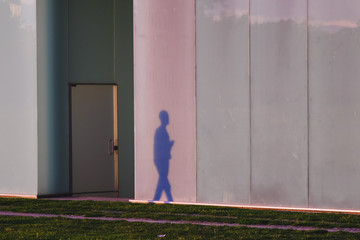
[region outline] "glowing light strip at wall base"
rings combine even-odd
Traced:
[[[37,196],[35,195],[29,195],[13,194],[0,194],[0,198],[26,198],[33,199],[37,199]]]
[[[335,209],[310,208],[284,207],[263,206],[259,205],[244,205],[226,204],[222,204],[202,203],[198,203],[176,202],[158,201],[140,200],[129,200],[129,202],[134,203],[140,203],[147,204],[151,203],[156,204],[167,204],[184,205],[205,206],[225,207],[238,208],[250,209],[259,210],[276,210],[287,211],[308,212],[319,212],[324,213],[322,212],[337,213],[359,214],[360,214],[360,210]]]

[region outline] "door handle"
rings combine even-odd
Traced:
[[[114,140],[110,138],[108,142],[108,154],[110,155],[114,155],[114,151],[117,151],[118,150],[118,146],[114,146]]]
[[[114,140],[110,138],[108,142],[108,153],[109,155],[113,155],[114,153]]]

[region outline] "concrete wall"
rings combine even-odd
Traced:
[[[250,191],[250,205],[260,205],[355,209],[360,209],[359,201],[360,196],[356,190],[360,168],[358,159],[360,154],[357,144],[360,140],[358,114],[360,105],[357,91],[359,83],[359,26],[360,6],[357,0],[342,1],[314,0],[307,1],[299,0],[292,1],[280,0],[250,0],[250,6],[246,6],[246,1],[237,0],[221,1],[204,1],[198,0],[196,12],[197,40],[197,149],[197,185],[198,201],[227,203],[231,202],[246,203]],[[244,15],[250,10],[250,30],[236,18]],[[246,122],[247,110],[250,114],[250,124]],[[249,55],[244,57],[243,48],[249,50]],[[245,75],[248,66],[250,70],[249,76]]]
[[[197,61],[197,177],[197,185],[198,201],[260,205],[307,206],[308,184],[307,161],[307,97],[306,20],[307,7],[306,1],[266,0],[256,0],[248,1],[238,0],[197,1],[196,17],[197,35],[196,57]]]
[[[168,181],[169,180],[174,201],[183,201],[194,202],[196,198],[195,124],[195,13],[195,2],[191,0],[187,1],[179,0],[151,0],[147,1],[137,0],[134,3],[135,40],[135,129],[135,198],[140,199],[153,200],[158,183],[159,174],[154,163],[154,149],[157,141],[166,140],[166,134],[162,137],[156,137],[155,133],[160,124],[159,113],[163,110],[168,112],[170,122],[166,129],[170,140],[175,142],[172,149],[167,151],[164,163],[159,165],[160,171],[166,171],[169,163]],[[160,184],[164,187],[169,183],[164,179],[160,179]],[[163,192],[162,200],[168,200]],[[170,156],[170,162],[166,163]]]
[[[360,85],[359,77],[360,73],[360,2],[356,0],[345,0],[341,1],[331,0],[312,0],[309,4],[309,58],[310,122],[310,206],[315,207],[360,209],[360,194],[358,190],[358,184],[360,180],[360,120],[359,116],[360,110],[360,97],[359,93]]]
[[[249,11],[248,0],[233,1],[225,0],[198,0],[196,7],[196,52],[197,66],[196,79],[197,101],[197,201],[204,202],[249,204],[250,182],[250,145],[249,74],[249,35]]]
[[[168,110],[171,123],[166,127],[171,139],[175,140],[168,177],[174,193],[174,201],[194,201],[193,191],[195,187],[193,178],[196,160],[196,202],[227,203],[292,207],[344,208],[359,209],[359,195],[356,189],[360,168],[358,159],[360,154],[357,144],[360,140],[358,83],[360,6],[356,0],[348,0],[341,2],[334,0],[195,0],[196,22],[192,17],[192,3],[173,1],[151,1],[143,2],[139,0],[134,3],[135,21],[135,49],[136,177],[135,191],[137,199],[153,199],[158,176],[154,162],[154,131],[160,124],[157,114],[162,110]],[[193,121],[192,80],[194,51],[196,59],[196,146],[197,158],[179,165],[179,159],[188,159],[192,152]],[[196,48],[191,48],[192,44],[194,26],[196,26]],[[187,142],[180,151],[176,142],[186,138]]]
[[[251,0],[250,23],[251,93],[251,204],[306,207],[307,203],[308,158],[307,153],[307,73],[306,50],[306,20],[307,6],[305,0]]]
[[[24,1],[20,1],[16,4],[11,1],[5,0],[0,0],[0,27],[1,31],[0,44],[0,112],[0,194],[12,194],[33,195],[37,194],[38,157],[37,128],[37,73],[36,64],[37,58],[36,45],[36,0]]]

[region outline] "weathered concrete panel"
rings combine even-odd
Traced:
[[[197,96],[197,200],[201,202],[234,203],[249,204],[250,170],[249,145],[250,141],[249,106],[249,48],[248,39],[249,35],[248,12],[248,0],[197,0],[196,5],[196,46],[197,72],[196,76]]]
[[[356,0],[310,0],[309,5],[309,58],[310,102],[310,207],[349,209],[360,209],[360,194],[359,190],[360,174],[360,96],[359,92],[360,86],[359,78],[360,74],[360,30],[359,26],[360,18],[360,2]]]
[[[260,204],[282,206],[293,206],[302,207],[307,206],[307,182],[308,178],[307,171],[307,76],[306,53],[306,1],[300,0],[252,0],[250,8],[251,30],[250,34],[251,56],[251,124],[252,128],[251,135],[252,142],[251,197],[251,204]]]
[[[185,1],[181,0],[138,0],[134,1],[135,47],[135,146],[135,199],[153,200],[159,177],[154,161],[154,155],[158,155],[154,149],[157,143],[167,144],[168,148],[164,162],[160,167],[165,173],[167,169],[167,162],[170,156],[168,177],[171,187],[172,196],[174,201],[187,201],[194,202],[196,198],[195,124],[195,4],[194,0]],[[160,125],[159,113],[163,110],[167,111],[169,116],[169,124],[167,128],[168,138],[164,129],[160,129],[164,137],[155,137],[155,132]],[[165,177],[159,182],[165,187],[169,187]],[[164,193],[161,200],[167,200]],[[172,149],[170,141],[174,141]]]

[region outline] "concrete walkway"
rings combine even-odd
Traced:
[[[111,221],[116,221],[139,222],[145,223],[166,224],[190,224],[206,226],[219,226],[240,227],[244,227],[264,229],[294,230],[307,231],[322,230],[330,232],[338,232],[340,231],[352,233],[360,233],[360,228],[333,228],[329,229],[321,228],[300,226],[280,225],[251,225],[232,223],[211,222],[201,221],[184,221],[162,220],[157,220],[141,218],[124,218],[102,217],[87,217],[75,215],[61,215],[51,214],[29,213],[5,212],[0,212],[0,216],[28,217],[33,217],[40,218],[38,217],[49,218],[53,218],[60,217],[70,219],[90,220]]]

